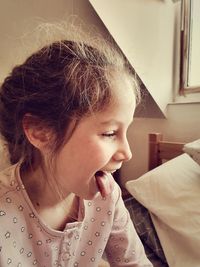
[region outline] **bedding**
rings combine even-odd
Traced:
[[[155,227],[159,239],[168,263],[170,267],[200,267],[200,254],[199,250],[200,246],[200,181],[200,166],[187,154],[185,153],[148,172],[136,180],[131,180],[126,183],[126,188],[135,199],[148,209],[151,218]]]
[[[183,151],[188,154],[188,155],[192,157],[193,161],[194,159],[200,166],[200,139],[197,140],[186,144],[185,144],[183,148]]]
[[[130,197],[124,200],[125,205],[129,212],[134,225],[137,232],[143,244],[147,256],[154,266],[163,267],[168,267],[168,265],[162,248],[158,237],[152,221],[150,215],[149,211],[134,198]]]

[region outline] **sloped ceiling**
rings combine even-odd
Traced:
[[[146,98],[136,113],[137,116],[154,117],[164,117],[166,114],[167,103],[172,102],[173,80],[174,34],[174,22],[175,18],[173,1],[169,0],[162,1],[160,0],[123,0],[90,0],[90,2],[100,18],[118,45],[132,65],[144,85],[143,91],[148,90],[145,94]]]

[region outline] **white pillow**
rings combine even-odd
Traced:
[[[197,140],[190,143],[185,144],[183,148],[183,151],[187,153],[189,155],[200,165],[200,139]]]
[[[191,157],[186,154],[182,154],[174,159],[169,161],[153,170],[145,174],[136,180],[127,181],[126,186],[127,190],[142,204],[151,212],[151,216],[157,232],[167,260],[170,267],[200,267],[200,167]]]

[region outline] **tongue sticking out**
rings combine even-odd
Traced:
[[[104,171],[100,171],[96,172],[95,176],[98,188],[100,193],[102,197],[105,197],[111,193],[113,189],[114,184],[113,182],[113,178],[111,174],[110,173],[102,172]]]

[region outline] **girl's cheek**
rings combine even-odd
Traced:
[[[91,155],[92,159],[94,156],[94,160],[99,162],[99,164],[103,166],[108,163],[108,162],[113,156],[116,150],[116,146],[113,144],[109,142],[102,142],[99,144],[95,143],[93,149],[94,147],[92,154],[91,152],[92,156]]]

